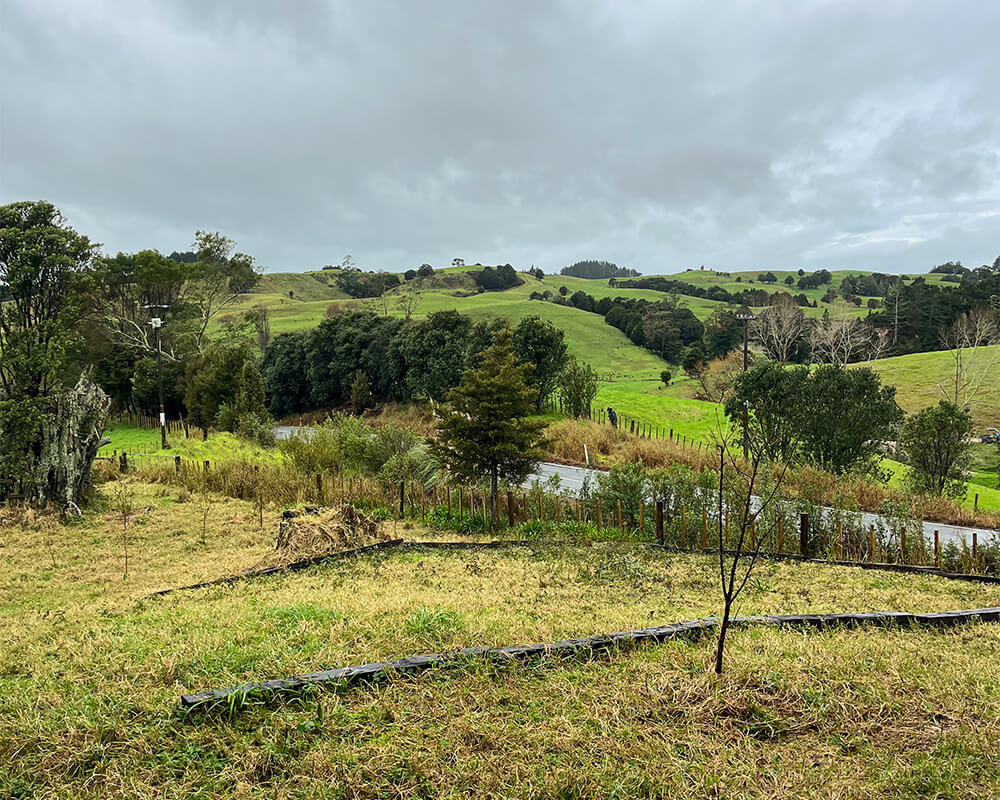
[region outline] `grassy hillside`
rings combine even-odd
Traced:
[[[556,291],[565,285],[568,295],[581,290],[597,298],[621,296],[657,301],[664,297],[659,291],[610,287],[608,280],[591,280],[548,274],[541,281],[522,273],[523,284],[501,292],[477,292],[470,274],[478,265],[439,270],[432,278],[410,281],[390,294],[385,305],[379,300],[351,300],[335,287],[336,270],[307,273],[280,273],[264,275],[258,289],[235,308],[236,312],[261,304],[270,309],[272,333],[309,329],[321,322],[331,304],[368,307],[402,316],[401,300],[404,295],[418,294],[414,315],[418,317],[449,308],[480,318],[503,316],[516,323],[527,316],[538,315],[564,331],[571,354],[592,364],[603,378],[596,405],[610,406],[651,424],[670,427],[685,435],[704,438],[717,424],[717,406],[688,398],[691,388],[681,375],[669,389],[660,385],[659,374],[667,365],[653,354],[632,344],[621,332],[605,323],[602,317],[570,307],[529,299],[531,292]],[[932,403],[942,396],[937,386],[946,381],[951,359],[947,353],[928,353],[882,360],[874,365],[885,381],[897,386],[900,405],[909,413]],[[690,270],[670,276],[699,286],[719,285],[730,291],[762,286],[769,289],[799,289],[783,285],[785,275],[798,276],[793,270],[771,270],[779,280],[773,285],[761,285],[756,277],[763,269],[724,274],[708,270]],[[1000,424],[1000,391],[976,404],[974,415],[977,427]],[[820,316],[828,309],[833,316],[868,313],[840,300],[804,311],[810,316]],[[681,301],[702,320],[724,304],[682,295]],[[833,271],[832,287],[838,288],[845,276],[865,273],[857,270]],[[828,287],[806,290],[805,295],[818,300]],[[938,283],[940,276],[921,276]]]
[[[865,365],[873,368],[881,375],[883,382],[897,387],[897,401],[904,411],[911,413],[934,404],[947,397],[948,385],[954,370],[954,360],[950,351],[936,351],[882,359]],[[1000,428],[1000,376],[994,368],[994,377],[986,381],[972,408],[977,437],[987,426]],[[978,357],[982,363],[1000,355],[1000,344],[988,348]]]

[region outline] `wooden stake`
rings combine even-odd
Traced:
[[[776,549],[779,554],[783,552],[784,545],[783,526],[783,518],[779,516],[777,524],[777,544]]]
[[[935,566],[939,571],[941,568],[941,556],[939,532],[938,530],[934,530],[934,544],[935,562]]]
[[[869,562],[872,563],[875,561],[875,526],[870,524],[869,533]]]
[[[838,560],[844,560],[844,542],[843,525],[842,520],[838,520],[838,547],[837,551],[838,555]]]
[[[680,546],[685,549],[687,548],[686,527],[686,506],[682,504],[681,507],[680,540]]]
[[[640,497],[639,501],[638,512],[639,525],[640,539],[644,534],[644,502]]]
[[[601,511],[600,498],[596,498],[596,522],[598,530],[601,530],[602,526],[602,520]]]
[[[620,497],[617,501],[617,528],[621,531],[623,528],[622,509]]]
[[[708,527],[707,512],[703,507],[702,512],[702,519],[701,542],[701,549],[707,549]]]

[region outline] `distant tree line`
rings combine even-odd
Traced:
[[[575,263],[560,270],[560,275],[589,279],[603,279],[625,277],[633,277],[641,274],[634,269],[620,267],[612,262],[600,260],[584,260]]]
[[[373,396],[382,400],[408,401],[420,399],[442,401],[450,388],[457,386],[463,372],[477,365],[480,354],[493,344],[496,335],[507,326],[505,320],[479,321],[452,310],[432,313],[422,320],[405,320],[362,311],[328,318],[312,330],[278,335],[264,351],[260,366],[270,411],[278,417],[313,409],[328,409],[350,402],[353,383],[362,372]],[[512,329],[512,349],[521,362],[533,365],[528,381],[537,390],[539,405],[552,395],[567,359],[563,333],[537,317],[526,318]]]

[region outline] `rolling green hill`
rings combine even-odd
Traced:
[[[641,421],[673,428],[684,435],[704,438],[719,423],[716,405],[691,399],[692,383],[674,368],[675,380],[668,388],[659,383],[659,372],[668,365],[652,353],[631,343],[620,331],[606,324],[601,316],[570,307],[530,299],[531,292],[556,291],[565,285],[568,295],[581,290],[597,298],[621,296],[657,301],[664,295],[654,290],[612,287],[607,280],[591,280],[559,275],[545,275],[542,281],[522,273],[523,284],[501,292],[478,292],[469,272],[479,268],[478,264],[438,270],[433,277],[406,282],[383,300],[352,300],[334,285],[338,270],[264,274],[258,288],[233,309],[239,312],[261,304],[269,309],[273,334],[311,328],[321,322],[330,306],[368,308],[402,316],[402,299],[416,295],[412,312],[417,318],[436,311],[454,309],[477,318],[506,317],[515,323],[534,314],[564,330],[570,353],[594,366],[602,379],[596,404],[601,407],[611,406]],[[896,385],[899,403],[908,413],[931,404],[943,396],[938,386],[946,382],[952,362],[948,353],[924,353],[881,360],[873,364],[886,382]],[[783,284],[784,276],[798,274],[791,270],[771,270],[779,280],[774,284],[760,284],[757,278],[762,269],[725,274],[709,270],[691,270],[668,276],[699,286],[719,285],[732,292],[751,287],[801,291]],[[1000,391],[977,402],[973,415],[977,426],[1000,425]],[[702,320],[725,304],[683,295],[680,300]],[[841,300],[804,311],[816,317],[828,309],[833,316],[868,313]],[[838,288],[846,275],[867,274],[857,270],[833,271],[832,287]],[[812,299],[820,299],[828,287],[803,290]],[[940,282],[940,275],[923,276],[931,282]]]
[[[935,351],[881,359],[867,364],[881,374],[883,382],[897,387],[897,402],[905,412],[912,413],[947,398],[947,388],[952,377],[955,363],[951,351]],[[1000,428],[1000,374],[996,374],[1000,366],[999,360],[998,365],[994,370],[994,376],[986,381],[971,407],[977,436],[988,426]],[[991,347],[983,348],[977,363],[985,364],[992,358],[1000,358],[1000,344]]]

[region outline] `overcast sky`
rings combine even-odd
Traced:
[[[652,274],[701,265],[721,268],[850,267],[899,272],[920,271],[953,258],[975,267],[1000,254],[1000,2],[908,2],[691,2],[598,0],[356,0],[173,0],[0,0],[0,202],[47,198],[107,251],[188,249],[196,228],[223,231],[270,270],[311,270],[351,254],[360,267],[398,269],[462,258],[553,271],[582,258],[605,258]]]

